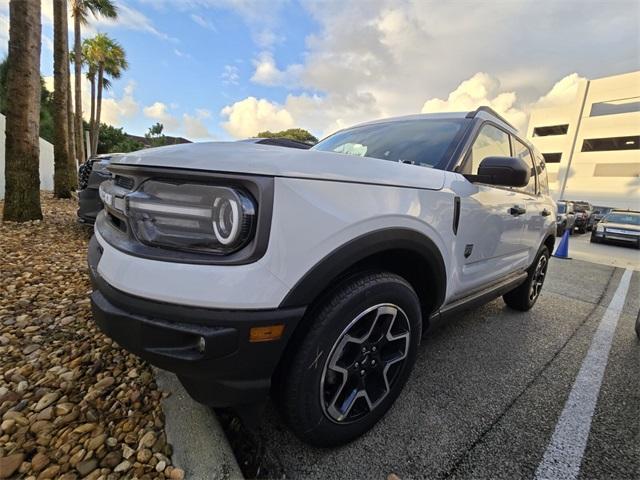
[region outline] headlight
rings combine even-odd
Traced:
[[[596,231],[599,232],[604,232],[604,227],[603,223],[599,222],[596,226]]]
[[[110,164],[110,162],[106,161],[97,161],[92,164],[92,172],[107,173],[108,175],[109,171],[107,169]]]
[[[234,188],[199,184],[183,183],[178,184],[167,181],[148,180],[138,191],[126,196],[127,213],[134,235],[145,244],[181,250],[220,254],[227,254],[239,249],[248,243],[255,229],[256,206],[253,200],[248,193]]]

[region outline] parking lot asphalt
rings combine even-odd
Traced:
[[[368,434],[348,445],[335,449],[315,449],[301,443],[283,425],[273,406],[269,406],[259,433],[270,455],[277,458],[288,478],[322,479],[345,478],[386,478],[391,472],[403,479],[424,478],[534,478],[552,438],[596,331],[620,283],[624,269],[582,261],[553,259],[541,298],[531,312],[521,313],[508,309],[501,299],[463,314],[430,332],[423,340],[412,376],[393,408]],[[623,479],[640,478],[640,345],[633,329],[640,307],[640,272],[633,271],[621,311],[610,311],[617,321],[610,350],[604,371],[590,425],[586,430],[584,454],[578,461],[580,479],[608,478]],[[580,434],[569,432],[572,440]]]

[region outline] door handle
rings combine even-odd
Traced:
[[[542,216],[545,217],[550,216],[551,214],[551,212],[545,208],[541,213]]]
[[[515,205],[509,209],[509,213],[514,216],[518,216],[526,213],[526,209],[517,205]]]

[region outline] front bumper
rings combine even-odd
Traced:
[[[176,373],[190,395],[199,402],[218,407],[245,405],[261,402],[269,392],[272,377],[288,341],[305,311],[305,307],[269,310],[222,310],[165,303],[133,296],[113,288],[98,273],[97,267],[101,254],[101,248],[94,236],[90,242],[88,259],[90,275],[94,290],[91,296],[94,319],[101,330],[121,346],[158,367]],[[279,340],[255,343],[248,342],[251,327],[285,324],[283,336]],[[173,264],[167,263],[167,270]]]
[[[629,245],[634,245],[640,247],[640,235],[627,234],[615,232],[609,232],[605,229],[604,231],[599,231],[595,230],[592,232],[592,236],[601,242],[607,242],[624,244]]]
[[[101,183],[111,178],[111,175],[107,172],[96,172],[92,171],[89,177],[87,187],[78,192],[79,206],[77,213],[79,223],[94,224],[97,216],[103,208],[103,205],[99,197],[99,187]]]

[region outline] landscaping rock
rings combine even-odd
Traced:
[[[21,453],[17,453],[0,458],[0,479],[6,479],[11,477],[18,469],[22,463],[25,455]]]
[[[0,223],[0,242],[2,253],[0,268],[0,413],[0,478],[77,480],[81,478],[115,480],[122,477],[165,478],[164,471],[171,466],[171,457],[163,458],[163,468],[158,470],[159,461],[152,452],[169,453],[160,403],[162,396],[157,389],[150,368],[135,356],[122,349],[98,330],[92,319],[90,298],[91,286],[87,274],[86,251],[89,235],[76,221],[77,201],[53,199],[50,193],[41,196],[44,218],[41,222]],[[0,215],[4,204],[0,200]]]

